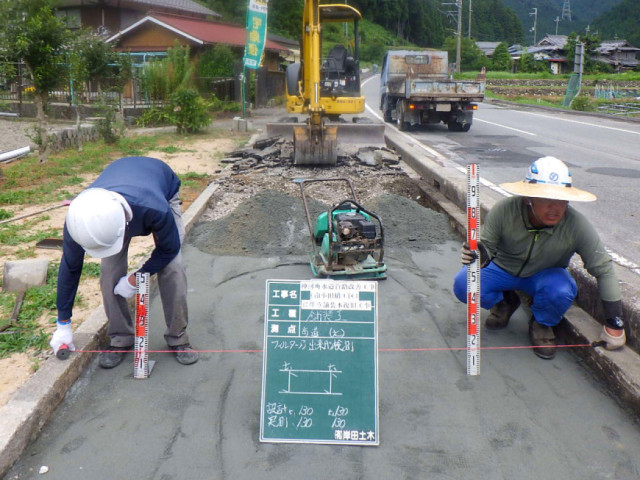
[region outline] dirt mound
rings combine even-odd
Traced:
[[[306,255],[312,248],[310,236],[303,205],[301,199],[276,190],[265,190],[245,200],[237,206],[233,212],[221,218],[211,221],[198,223],[191,232],[189,242],[205,253],[220,255],[245,255],[249,256]],[[413,250],[426,250],[434,243],[441,243],[447,240],[457,238],[444,215],[424,207],[414,201],[399,195],[388,193],[384,193],[371,199],[363,206],[375,213],[381,218],[385,231],[385,249],[403,248]],[[319,213],[328,209],[330,205],[311,199],[307,199],[313,221]]]

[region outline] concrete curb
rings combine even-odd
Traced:
[[[54,356],[49,357],[40,368],[9,400],[0,410],[2,421],[0,425],[0,479],[4,476],[11,467],[20,457],[29,443],[37,438],[41,430],[63,399],[68,391],[94,357],[94,353],[72,354],[67,361],[60,361]],[[98,350],[102,340],[106,335],[108,321],[101,304],[88,317],[74,332],[74,341],[77,350],[86,351]],[[198,197],[183,214],[186,232],[189,232],[207,206],[208,202],[219,185],[210,184]],[[155,284],[155,275],[152,279],[152,289]]]
[[[639,340],[634,333],[640,325],[640,310],[638,306],[640,295],[640,282],[637,275],[616,264],[615,268],[621,285],[623,300],[623,314],[626,321],[627,346],[619,351],[609,352],[602,348],[580,348],[576,351],[614,393],[621,403],[636,414],[640,416],[640,356],[638,352]],[[421,176],[421,186],[426,195],[430,197],[433,208],[448,215],[453,227],[464,236],[466,229],[466,176],[457,169],[428,156],[416,142],[407,142],[398,132],[387,129],[385,136],[388,145],[400,153],[405,163]],[[575,303],[581,308],[572,307],[566,316],[571,320],[561,330],[569,343],[574,344],[590,343],[597,340],[601,330],[603,319],[599,304],[599,295],[595,279],[583,269],[580,260],[573,258],[569,268],[579,287],[579,293]],[[485,188],[481,194],[481,216],[485,214],[502,196],[496,192]]]

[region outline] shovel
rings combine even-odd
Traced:
[[[16,292],[16,299],[9,323],[0,328],[1,332],[13,326],[17,326],[17,321],[20,309],[26,292],[28,288],[45,284],[46,280],[49,261],[45,259],[30,259],[26,260],[7,261],[4,263],[3,276],[3,281],[4,291],[9,292]]]

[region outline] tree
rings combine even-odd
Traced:
[[[573,69],[576,45],[578,41],[584,44],[584,65],[583,70],[584,74],[595,73],[602,71],[607,71],[607,66],[599,62],[595,61],[590,58],[596,54],[596,50],[600,45],[601,40],[599,34],[587,34],[578,36],[574,31],[572,34],[568,36],[566,45],[564,46],[567,56],[567,62]]]
[[[524,73],[534,73],[547,71],[548,67],[546,61],[537,61],[534,57],[534,55],[525,51],[521,56],[517,63],[518,71]]]
[[[234,75],[234,63],[236,60],[232,50],[228,47],[223,45],[218,45],[208,49],[199,56],[197,69],[198,77],[204,78],[219,77],[230,77]]]
[[[40,161],[45,162],[48,158],[47,118],[45,112],[49,92],[62,84],[67,78],[65,62],[65,50],[69,43],[71,36],[70,32],[54,14],[51,0],[12,0],[0,2],[0,16],[3,20],[0,30],[0,50],[8,61],[24,62],[34,87],[34,101],[36,106],[38,126],[36,132]]]
[[[483,66],[487,66],[487,57],[478,47],[473,39],[465,38],[461,38],[461,70],[478,70]],[[443,50],[447,50],[450,64],[456,61],[456,37],[447,37],[442,48]]]
[[[512,58],[508,50],[508,46],[505,42],[501,42],[495,49],[493,54],[492,59],[491,65],[493,70],[500,71],[511,71],[512,63]]]

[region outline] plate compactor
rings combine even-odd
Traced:
[[[382,222],[378,216],[362,207],[358,202],[354,189],[350,180],[346,178],[332,178],[328,179],[310,179],[296,180],[299,184],[313,246],[310,263],[313,274],[318,277],[365,279],[386,279],[386,266],[383,262],[384,248],[383,250],[384,232]],[[336,203],[327,211],[320,213],[313,223],[308,205],[305,187],[312,183],[319,182],[345,182],[350,191],[352,197]]]

